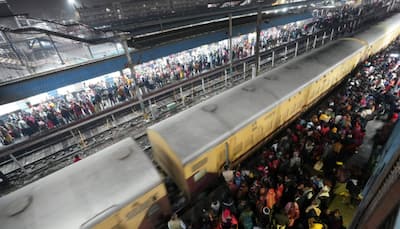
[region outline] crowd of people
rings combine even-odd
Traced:
[[[224,187],[216,193],[210,195],[208,202],[204,204],[201,212],[196,212],[191,216],[180,219],[176,214],[170,221],[183,223],[187,228],[200,229],[223,229],[242,228],[246,229],[261,228],[305,228],[314,229],[319,228],[340,229],[344,228],[340,209],[333,209],[329,207],[334,195],[341,195],[349,197],[348,204],[354,207],[359,204],[361,191],[368,178],[370,171],[364,167],[348,166],[348,160],[355,154],[359,153],[359,148],[363,144],[367,126],[370,121],[377,119],[383,121],[383,127],[377,131],[374,141],[374,149],[379,145],[384,145],[397,121],[400,110],[400,60],[398,55],[392,55],[387,50],[370,58],[359,67],[356,74],[348,80],[338,94],[330,96],[317,110],[300,118],[275,140],[268,144],[250,161],[235,168],[226,165],[221,178]],[[335,190],[340,184],[345,187],[346,195]],[[400,47],[400,38],[393,46]],[[181,228],[183,227],[169,227],[169,229]]]
[[[118,81],[114,83],[99,82],[95,85],[91,85],[85,90],[58,97],[32,106],[28,103],[29,109],[11,113],[0,119],[0,140],[3,145],[10,145],[17,139],[29,136],[62,126],[81,119],[113,106],[118,103],[126,101],[135,97],[135,83],[132,78],[122,75]],[[190,78],[216,67],[229,63],[229,53],[228,40],[174,54],[138,65],[135,68],[140,94],[147,93],[176,81]],[[330,13],[317,14],[312,21],[304,21],[271,28],[261,32],[261,48],[264,50],[298,38],[307,34],[314,32],[319,29],[329,28],[335,24],[352,16],[360,14],[361,10],[346,6],[339,10],[331,8]],[[252,33],[233,39],[233,60],[241,59],[254,54],[256,35]]]

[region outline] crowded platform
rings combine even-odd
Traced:
[[[338,92],[327,99],[317,108],[300,118],[275,139],[262,148],[255,158],[236,167],[226,165],[221,177],[222,188],[211,194],[192,215],[188,214],[181,217],[174,215],[169,222],[179,222],[191,228],[213,229],[218,228],[226,229],[237,228],[307,228],[314,229],[319,228],[340,229],[345,228],[341,212],[346,209],[330,208],[334,196],[341,196],[346,208],[356,208],[362,198],[362,190],[370,174],[369,166],[347,166],[350,159],[357,154],[374,155],[377,149],[383,146],[389,137],[400,112],[400,82],[398,78],[400,62],[398,50],[400,43],[399,38],[390,48],[366,60]],[[372,152],[364,152],[360,150],[363,144],[371,144],[364,141],[367,127],[372,120],[383,122],[373,138]]]

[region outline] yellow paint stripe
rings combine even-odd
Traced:
[[[342,38],[339,40],[347,40],[356,41],[366,46],[369,46],[369,43],[366,41],[358,38],[350,37],[348,38]]]

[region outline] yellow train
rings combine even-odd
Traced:
[[[151,161],[136,143],[130,137],[100,151],[89,157],[22,188],[0,199],[0,228],[5,229],[126,229],[145,229],[154,228],[157,222],[163,222],[170,213],[170,207],[165,186],[161,177]]]
[[[334,87],[364,59],[384,48],[400,34],[400,13],[351,38],[340,39],[293,60],[269,72],[238,86],[180,113],[149,128],[147,132],[153,148],[153,156],[158,163],[186,195],[189,200],[208,187],[209,183],[216,179],[226,161],[235,163],[248,156],[250,151],[273,135]],[[141,149],[131,138],[127,138],[89,157],[10,194],[0,198],[0,228],[8,229],[150,229],[166,222],[166,217],[170,215],[171,209],[164,182],[154,166]]]
[[[299,115],[336,85],[362,61],[373,54],[384,48],[400,34],[400,13],[386,20],[351,38],[340,39],[314,51],[296,58],[281,66],[252,80],[238,86],[148,128],[147,132],[152,146],[154,158],[184,192],[189,199],[203,190],[217,177],[226,161],[234,163],[247,156],[249,151]]]

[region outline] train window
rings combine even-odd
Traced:
[[[160,209],[160,208],[159,204],[153,204],[149,209],[147,215],[150,216],[151,216],[157,213]]]
[[[150,197],[142,203],[136,202],[131,206],[132,210],[126,214],[126,219],[129,220],[133,218],[145,210],[151,208],[157,200],[157,194],[154,194],[154,195]]]
[[[206,175],[207,171],[204,169],[202,170],[201,170],[194,175],[194,181],[196,182],[200,180],[200,179]]]
[[[206,156],[205,158],[204,158],[192,166],[192,172],[194,172],[198,169],[200,168],[207,163],[208,159]]]

